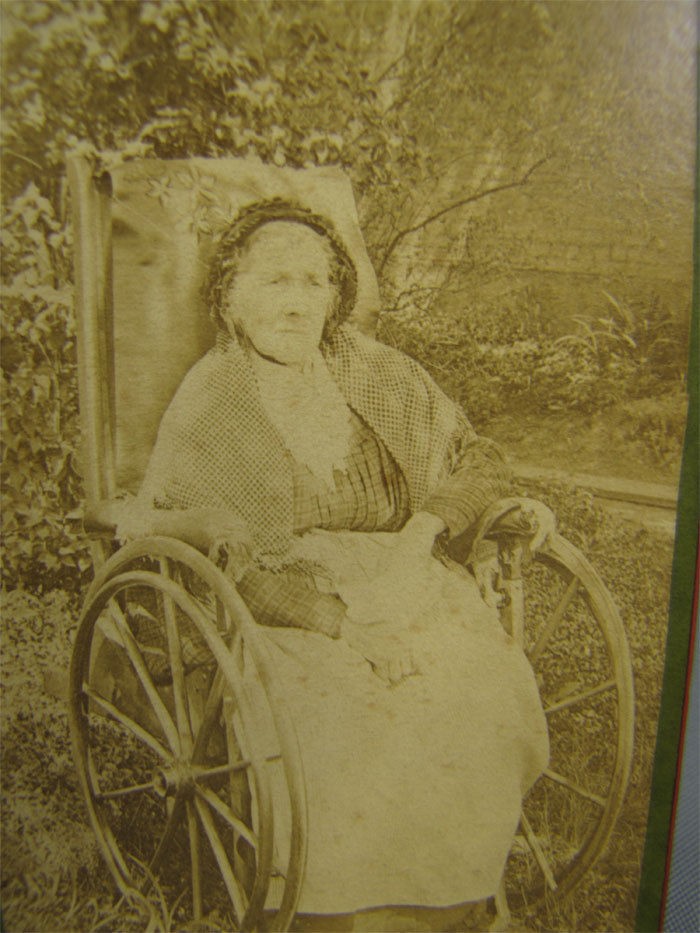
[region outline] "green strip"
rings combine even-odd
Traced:
[[[670,844],[670,825],[679,752],[681,720],[685,696],[699,523],[698,486],[699,482],[698,425],[700,418],[698,383],[700,292],[700,226],[698,218],[698,193],[696,189],[694,243],[694,282],[690,337],[690,357],[688,375],[689,408],[680,485],[663,690],[657,739],[647,833],[637,908],[636,929],[639,933],[653,933],[660,929],[663,888],[668,848]],[[700,168],[700,155],[696,154],[696,169]],[[697,117],[700,124],[700,103]]]

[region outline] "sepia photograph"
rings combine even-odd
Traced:
[[[690,3],[607,0],[6,0],[0,7],[2,54],[2,584],[1,651],[2,929],[9,931],[629,931],[658,928],[688,650],[687,621],[668,626],[681,564],[673,542],[692,540],[694,516],[677,508],[688,412],[696,147],[697,7]]]

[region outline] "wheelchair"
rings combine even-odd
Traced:
[[[206,314],[198,304],[196,263],[204,264],[212,218],[232,177],[245,186],[244,160],[137,160],[96,176],[89,162],[75,158],[67,165],[74,215],[80,394],[84,440],[85,522],[96,567],[76,635],[69,687],[70,722],[76,767],[99,848],[121,892],[157,898],[175,927],[208,920],[230,930],[290,929],[305,873],[307,803],[300,747],[261,630],[224,569],[185,543],[165,537],[146,537],[120,546],[116,540],[112,505],[120,493],[138,489],[161,416],[185,372],[214,342]],[[534,555],[527,546],[533,530],[519,499],[496,502],[480,520],[476,541],[494,541],[498,554],[502,623],[523,648],[535,672],[550,732],[550,764],[526,797],[503,882],[508,905],[517,911],[568,896],[603,852],[622,806],[632,764],[634,709],[632,666],[624,628],[613,600],[589,562],[573,545],[556,534]],[[348,224],[359,230],[351,188],[338,169],[311,169],[309,183],[331,185]],[[271,194],[284,194],[284,172],[276,172]],[[371,327],[370,315],[359,308],[357,326]],[[285,845],[276,842],[276,828],[285,824]],[[284,787],[285,807],[272,788]]]

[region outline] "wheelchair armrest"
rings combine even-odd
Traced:
[[[500,543],[507,540],[528,539],[537,531],[537,522],[532,513],[527,510],[526,499],[510,497],[498,500],[490,505],[483,514],[477,526],[466,563],[471,564],[478,553],[481,545],[485,539],[494,540]]]
[[[84,530],[91,537],[114,542],[118,537],[119,524],[123,517],[124,499],[114,498],[86,505],[82,521]],[[225,570],[229,559],[228,549],[223,546],[207,556],[219,570]],[[160,534],[159,537],[167,537],[177,541],[184,540],[169,534]],[[148,538],[155,536],[155,532],[147,534]],[[124,541],[120,539],[119,544],[123,545]]]
[[[120,499],[110,499],[92,503],[86,503],[83,519],[83,528],[87,534],[103,537],[115,538],[122,504]]]

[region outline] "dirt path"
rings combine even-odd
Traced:
[[[677,488],[673,485],[645,482],[591,474],[574,473],[564,470],[554,470],[516,462],[513,467],[516,478],[526,483],[534,481],[539,484],[561,483],[592,492],[596,504],[623,521],[673,537],[675,533]]]

